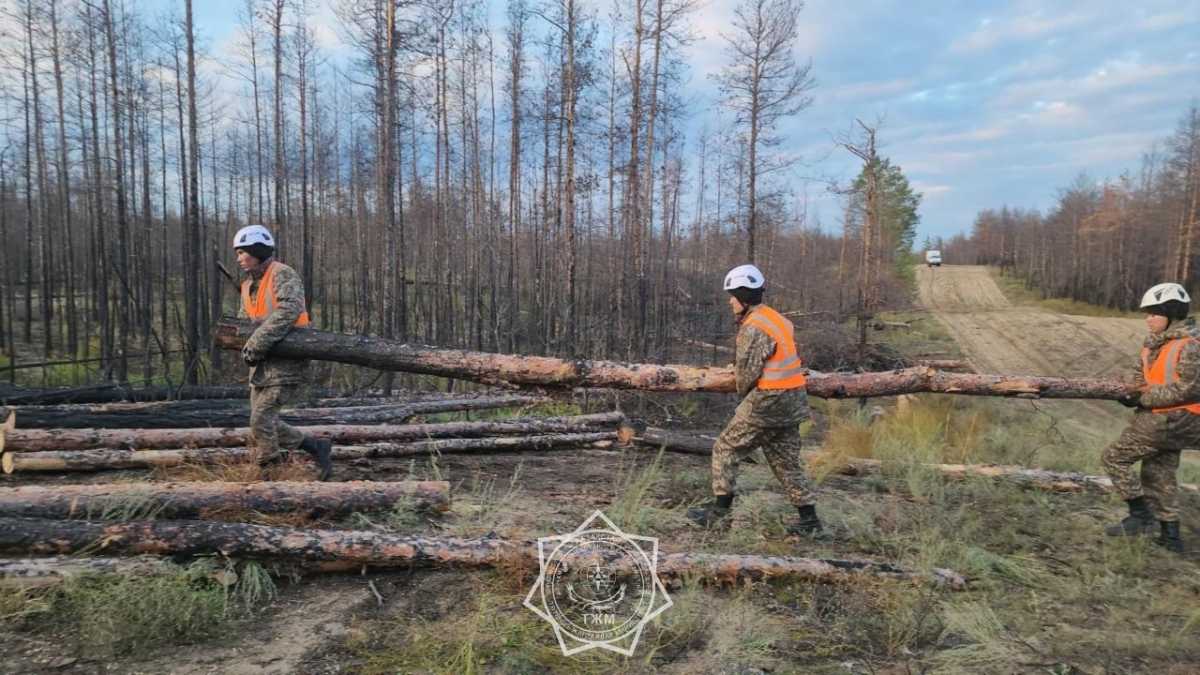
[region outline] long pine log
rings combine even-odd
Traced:
[[[188,464],[208,464],[244,461],[250,458],[250,451],[243,447],[155,450],[140,450],[102,449],[73,451],[5,452],[0,458],[0,466],[6,474],[18,472],[78,472],[166,467]],[[389,458],[427,455],[432,453],[513,452],[551,450],[601,443],[611,443],[617,439],[617,431],[546,434],[528,436],[512,436],[481,438],[453,438],[404,443],[384,443],[354,446],[336,446],[333,451],[334,460],[347,460],[365,458]]]
[[[233,447],[246,445],[249,433],[248,428],[196,428],[192,429],[18,429],[6,432],[0,431],[0,452],[70,451],[107,448],[138,450],[210,447]],[[329,425],[298,427],[307,435],[330,439],[339,444],[410,441],[431,438],[463,438],[498,435],[583,432],[603,427],[616,427],[625,419],[622,413],[612,412],[565,417],[512,419],[500,421],[462,422],[400,425]]]
[[[64,555],[85,552],[98,555],[206,555],[218,551],[230,557],[315,564],[329,571],[372,568],[451,567],[479,568],[521,565],[537,568],[537,542],[508,540],[495,537],[472,539],[416,537],[367,531],[305,529],[207,521],[180,521],[160,520],[105,523],[76,520],[54,520],[23,518],[0,518],[0,554]],[[921,573],[870,560],[829,560],[806,558],[688,553],[659,554],[656,572],[665,582],[694,577],[726,584],[772,579],[803,579],[819,581],[848,581],[860,576],[930,584],[960,591],[966,584],[961,576],[943,568]],[[582,564],[602,562],[620,577],[636,573],[626,556],[600,561],[591,557],[572,557],[565,560]]]
[[[50,518],[102,518],[118,515],[136,514],[167,518],[193,518],[220,512],[301,513],[313,516],[340,516],[352,513],[388,510],[403,502],[422,510],[447,511],[450,506],[450,487],[447,481],[408,481],[386,482],[362,481],[336,482],[265,481],[246,483],[210,482],[154,482],[14,487],[0,489],[0,516]]]
[[[335,361],[386,370],[413,372],[484,382],[553,387],[585,387],[666,391],[696,391],[731,392],[735,390],[734,373],[729,368],[643,364],[487,353],[412,345],[388,339],[297,328],[275,345],[273,353],[287,357]],[[811,372],[808,379],[808,393],[823,398],[854,398],[930,392],[970,395],[1033,398],[1117,399],[1133,392],[1132,386],[1117,380],[948,373],[923,366],[899,370],[857,374]],[[224,349],[240,349],[253,329],[253,323],[223,319],[217,326],[215,342]]]

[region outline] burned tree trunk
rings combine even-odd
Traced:
[[[299,562],[329,571],[371,568],[538,566],[536,542],[507,540],[493,537],[476,539],[416,537],[365,531],[303,529],[205,521],[136,521],[116,523],[18,518],[4,518],[0,520],[0,553],[17,554],[63,555],[84,552],[112,555],[206,555],[216,551],[235,558]],[[803,579],[817,581],[850,581],[856,578],[876,578],[930,584],[954,590],[965,589],[965,579],[952,571],[936,568],[925,574],[884,563],[864,560],[829,560],[787,557],[685,553],[659,554],[656,574],[668,583],[696,577],[712,582],[732,584],[763,579]],[[582,565],[601,562],[620,577],[636,573],[629,555],[601,561],[579,555],[566,559]]]
[[[243,461],[250,458],[250,452],[244,447],[129,451],[108,449],[19,453],[5,452],[0,458],[0,463],[5,473],[42,471],[47,472],[77,472],[178,466],[184,464],[208,464]],[[334,460],[415,456],[432,453],[539,451],[615,441],[617,432],[605,432],[466,439],[447,439],[408,443],[384,443],[371,445],[334,447]]]
[[[22,429],[7,431],[0,428],[0,451],[17,452],[69,451],[110,448],[136,450],[247,446],[248,428],[137,429]],[[584,432],[619,425],[625,418],[620,412],[567,417],[516,419],[492,422],[456,422],[436,424],[394,425],[336,425],[300,427],[307,435],[328,438],[339,444],[356,443],[409,441],[430,438],[466,438],[496,435]]]
[[[295,329],[276,346],[273,353],[284,357],[325,360],[359,365],[385,370],[398,370],[492,383],[500,382],[553,387],[589,387],[662,391],[697,391],[730,392],[735,390],[734,374],[729,368],[642,364],[497,354],[412,345],[365,336],[345,335],[309,329]],[[857,398],[925,392],[1028,398],[1118,399],[1134,391],[1131,386],[1115,380],[995,375],[957,374],[919,367],[900,370],[857,374],[811,372],[808,379],[808,394],[824,398]],[[223,349],[240,349],[254,327],[250,322],[227,320],[218,323],[216,340]]]
[[[250,511],[262,513],[303,513],[313,516],[343,516],[351,513],[389,510],[401,503],[411,504],[417,509],[444,511],[450,508],[450,487],[447,481],[351,482],[269,482],[246,483],[204,482],[152,483],[124,483],[0,488],[0,516],[48,518],[104,518],[114,516],[192,518]]]

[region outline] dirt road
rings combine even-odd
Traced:
[[[1014,305],[1003,294],[985,266],[943,266],[938,268],[919,267],[917,277],[920,303],[937,317],[959,344],[970,363],[981,373],[1056,375],[1074,377],[1126,377],[1146,331],[1144,323],[1137,319],[1105,318],[1061,314],[1037,307]],[[1038,406],[1064,419],[1085,443],[1105,443],[1117,434],[1128,415],[1114,402],[1040,402]]]
[[[993,280],[987,268],[979,266],[944,266],[939,268],[919,268],[918,280],[921,303],[938,317],[959,343],[969,359],[979,372],[1071,376],[1125,376],[1146,332],[1142,320],[1066,315],[1035,307],[1012,305]]]

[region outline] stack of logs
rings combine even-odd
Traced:
[[[386,512],[402,507],[433,515],[450,509],[450,483],[443,481],[124,482],[0,487],[0,555],[37,556],[0,559],[0,584],[27,586],[53,585],[78,575],[100,573],[146,575],[172,569],[169,558],[214,554],[281,564],[293,571],[319,572],[428,566],[537,568],[537,542],[490,537],[474,539],[418,536],[369,531],[269,525],[249,521],[278,516],[285,520],[338,519],[357,513]],[[10,480],[45,472],[95,472],[234,462],[248,459],[245,400],[206,398],[174,401],[89,404],[24,405],[0,409],[0,463]],[[544,402],[545,397],[490,393],[470,396],[409,396],[403,399],[325,399],[285,412],[284,419],[310,435],[333,439],[337,461],[423,456],[446,453],[503,452],[603,448],[630,441],[634,431],[620,412],[557,417],[534,417],[437,423],[410,423],[413,417],[438,413],[524,407]],[[863,575],[961,589],[966,581],[948,569],[916,572],[875,561],[739,555],[672,553],[659,556],[658,573],[668,585],[694,576],[721,584],[783,577],[833,581]],[[605,560],[619,572],[622,560]]]

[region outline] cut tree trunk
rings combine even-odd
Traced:
[[[243,447],[158,450],[129,450],[107,449],[21,453],[5,452],[0,459],[0,465],[7,474],[18,472],[78,472],[178,466],[184,464],[208,464],[244,461],[250,458],[250,451]],[[605,432],[466,439],[447,439],[398,444],[382,444],[334,447],[333,455],[334,460],[399,457],[441,453],[502,452],[536,451],[599,443],[610,443],[617,439],[617,431]]]
[[[17,424],[23,429],[107,428],[111,429],[156,428],[246,427],[249,420],[249,407],[244,401],[213,406],[197,401],[192,409],[175,403],[165,403],[96,405],[82,410],[77,407],[24,407],[17,409]],[[284,409],[280,418],[290,424],[307,426],[342,424],[377,424],[402,422],[414,416],[447,412],[523,407],[546,401],[540,397],[509,395],[456,399],[413,401],[384,405]]]
[[[366,531],[304,529],[206,521],[135,521],[115,523],[21,518],[0,518],[0,554],[66,555],[83,552],[111,555],[209,555],[217,551],[229,557],[274,561],[317,563],[324,570],[357,570],[365,568],[458,567],[472,568],[521,566],[538,569],[537,542],[507,540],[494,537],[475,539],[417,537]],[[948,570],[935,569],[928,573],[913,572],[890,564],[863,560],[832,560],[746,555],[670,553],[658,555],[657,575],[665,581],[675,582],[692,577],[727,584],[769,579],[802,579],[820,581],[845,581],[867,577],[932,584],[959,591],[967,586],[962,576]],[[564,560],[582,565],[602,563],[620,577],[638,573],[628,555],[600,561],[591,557],[573,556]]]
[[[0,434],[14,430],[16,425],[16,415],[15,410],[5,407],[0,407]]]
[[[180,567],[168,559],[156,556],[145,555],[130,557],[92,557],[88,558],[59,556],[40,558],[12,558],[0,559],[0,588],[15,589],[47,588],[57,586],[70,579],[90,575],[117,575],[141,577],[178,571]]]
[[[383,482],[361,481],[339,482],[266,481],[247,483],[211,482],[147,483],[123,483],[0,488],[0,516],[51,518],[106,518],[114,515],[139,517],[192,518],[224,512],[303,513],[313,516],[340,516],[352,513],[388,510],[400,503],[412,504],[417,509],[444,511],[450,508],[450,487],[447,481],[411,481]]]
[[[303,358],[349,363],[384,370],[412,372],[491,383],[507,382],[512,384],[563,387],[595,387],[668,391],[734,391],[732,373],[728,369],[687,366],[668,366],[497,354],[411,345],[397,341],[358,335],[348,335],[297,327],[275,345],[271,354],[289,358]],[[253,330],[253,324],[247,321],[223,320],[216,325],[215,340],[224,349],[240,349]]]
[[[21,429],[5,432],[0,429],[0,451],[17,452],[72,451],[104,448],[138,450],[245,446],[248,442],[248,428],[198,428],[196,429]],[[434,438],[465,438],[497,435],[582,432],[604,427],[616,427],[625,420],[623,413],[613,412],[568,417],[515,419],[491,422],[456,422],[436,424],[394,425],[335,425],[298,427],[306,435],[330,439],[339,444],[406,441]]]
[[[304,328],[294,330],[275,346],[273,353],[281,356],[342,362],[380,369],[422,373],[484,382],[555,387],[590,387],[660,391],[700,391],[731,392],[736,389],[733,371],[727,368],[622,363],[606,361],[573,360],[464,351],[418,346],[367,336],[345,335]],[[1132,386],[1115,380],[999,375],[954,374],[921,367],[900,370],[857,374],[811,372],[808,379],[808,394],[824,398],[857,398],[925,392],[1028,398],[1118,399],[1135,391]],[[250,322],[224,320],[218,323],[216,336],[219,347],[239,350],[252,330]]]

